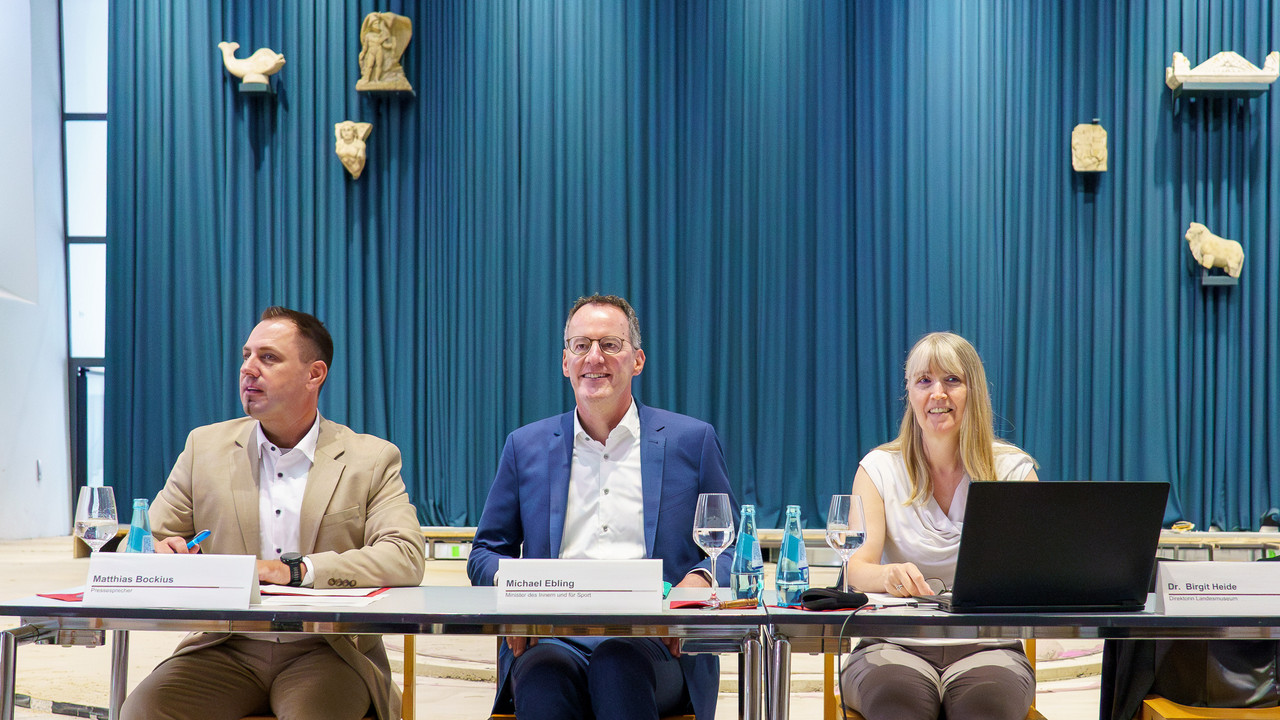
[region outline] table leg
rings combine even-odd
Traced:
[[[17,640],[14,634],[19,630],[6,630],[0,636],[0,720],[12,720],[14,712],[15,674]]]
[[[762,647],[759,635],[752,635],[742,641],[739,669],[739,683],[740,717],[744,720],[761,720],[762,674]]]
[[[770,670],[770,720],[788,720],[789,714],[789,695],[791,680],[790,664],[791,656],[791,645],[789,640],[785,635],[775,634],[772,639]]]
[[[111,682],[109,696],[109,720],[119,720],[121,707],[127,692],[128,660],[128,646],[129,638],[128,631],[112,631]]]
[[[31,623],[0,632],[0,720],[13,720],[14,706],[17,646],[53,637],[50,631]]]

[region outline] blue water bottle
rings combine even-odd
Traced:
[[[148,500],[144,498],[136,498],[133,502],[133,514],[131,524],[126,539],[126,547],[125,552],[138,553],[154,553],[154,539],[151,532],[148,512],[149,504]]]
[[[759,601],[760,597],[764,571],[761,551],[756,531],[755,508],[750,503],[741,506],[741,514],[735,554],[731,569],[731,586],[734,599],[750,599]]]
[[[788,505],[786,509],[785,525],[775,579],[778,605],[782,607],[799,607],[801,603],[801,596],[809,587],[809,566],[803,537],[800,525],[800,508],[796,505]]]

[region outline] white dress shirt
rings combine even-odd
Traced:
[[[633,400],[625,415],[603,443],[593,440],[582,427],[576,411],[574,415],[574,446],[560,558],[622,559],[638,559],[646,557],[641,459],[640,427],[637,406]]]
[[[316,419],[309,431],[293,449],[282,450],[267,439],[259,422],[255,431],[259,460],[259,503],[260,559],[279,559],[284,552],[300,552],[300,514],[308,476],[313,463],[318,439],[320,418],[318,412]],[[304,569],[303,586],[311,586],[315,579],[309,560],[304,557]]]

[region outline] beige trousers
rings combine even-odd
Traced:
[[[935,720],[945,711],[946,720],[1022,720],[1034,700],[1035,684],[1034,676],[1020,642],[934,646],[898,645],[885,640],[864,639],[847,658],[841,674],[841,692],[846,703],[869,720]]]
[[[121,713],[123,720],[237,720],[251,714],[274,714],[281,720],[358,720],[370,712],[370,696],[364,681],[320,636],[310,637],[294,642],[276,642],[234,635],[223,643],[166,659],[126,698]]]

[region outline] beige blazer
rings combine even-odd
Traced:
[[[400,475],[402,460],[396,445],[321,418],[314,463],[308,475],[300,516],[300,552],[311,561],[316,588],[345,587],[418,586],[424,572],[424,542],[416,514]],[[149,512],[153,533],[160,538],[172,536],[191,537],[201,529],[212,531],[200,547],[206,553],[259,555],[258,448],[252,441],[257,421],[247,417],[197,428],[189,434],[184,448]],[[392,681],[389,662],[380,636],[324,635],[331,646],[365,681],[380,719],[389,720],[400,717],[400,697]],[[226,641],[226,633],[198,633],[187,636],[178,646],[175,657]]]

